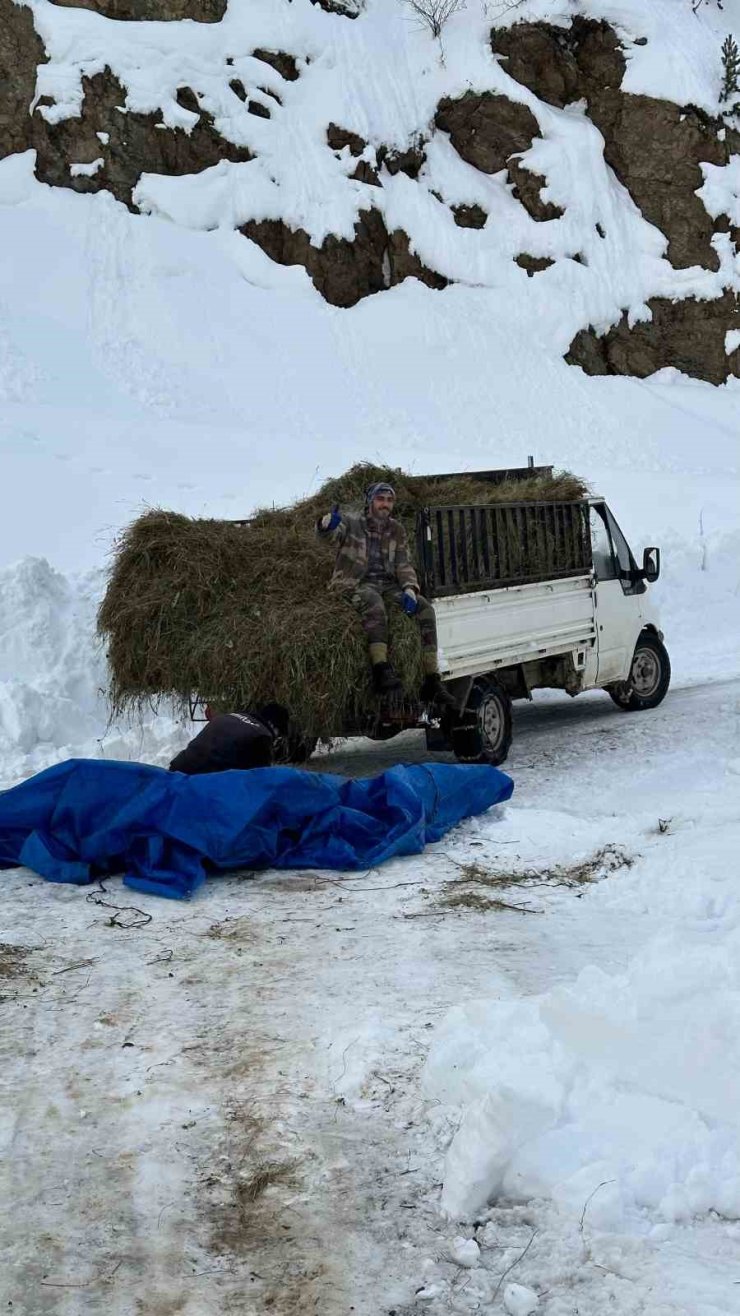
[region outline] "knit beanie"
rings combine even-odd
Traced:
[[[382,493],[389,494],[395,499],[395,491],[389,483],[380,481],[372,484],[367,488],[365,496],[365,504],[366,508],[370,507],[374,498]]]

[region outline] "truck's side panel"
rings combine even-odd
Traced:
[[[435,599],[585,575],[591,571],[592,557],[588,501],[536,502],[436,506],[423,508],[417,523],[417,564],[425,597]]]
[[[482,674],[502,667],[558,655],[578,649],[593,649],[595,641],[594,597],[591,576],[585,576],[447,597],[435,601],[442,671],[450,678]]]

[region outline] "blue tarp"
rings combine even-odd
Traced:
[[[25,865],[52,881],[83,884],[117,872],[131,888],[179,898],[191,895],[212,871],[242,868],[323,868],[350,870],[372,867],[394,856],[418,853],[463,819],[511,797],[514,784],[508,776],[489,765],[400,765],[366,781],[284,767],[189,776],[142,764],[78,759],[59,764],[0,794],[0,868]]]

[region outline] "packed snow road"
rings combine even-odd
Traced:
[[[740,1173],[737,1169],[738,983],[734,980],[740,909],[737,888],[740,680],[675,691],[654,713],[621,715],[605,696],[550,700],[518,710],[509,769],[518,784],[512,805],[463,826],[427,854],[362,875],[307,873],[216,879],[188,906],[130,894],[115,880],[90,890],[47,885],[23,869],[3,874],[4,894],[2,1197],[11,1207],[4,1230],[3,1309],[27,1316],[313,1313],[334,1316],[530,1310],[510,1282],[533,1289],[546,1316],[736,1314],[740,1289]],[[370,750],[350,746],[316,766],[365,773],[425,754],[423,738],[408,736]],[[598,1040],[616,1033],[624,1084],[606,1074]],[[533,1077],[547,1095],[550,1124],[531,1118]],[[620,1012],[620,1029],[605,1017],[610,1000]],[[695,1068],[682,1062],[696,1046],[702,1056]]]

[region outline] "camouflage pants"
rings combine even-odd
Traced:
[[[389,603],[402,608],[403,592],[398,586],[378,587],[368,583],[360,583],[348,597],[349,602],[359,612],[363,629],[369,643],[388,643],[388,626],[386,606]],[[419,625],[422,649],[433,651],[436,656],[437,640],[436,618],[432,605],[421,595],[417,595],[418,608],[412,619]]]

